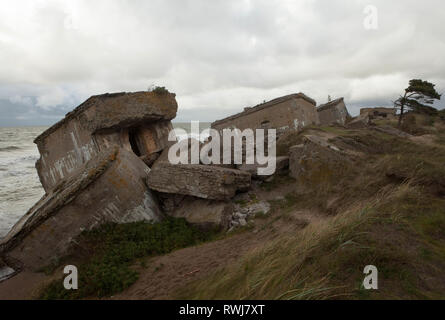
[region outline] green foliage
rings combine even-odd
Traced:
[[[153,92],[159,95],[165,95],[169,93],[169,92],[165,87],[157,86],[153,87],[155,88],[150,88],[149,91],[152,92]]]
[[[205,234],[194,227],[188,225],[184,219],[168,218],[161,222],[152,224],[144,222],[138,222],[123,224],[107,224],[81,235],[82,242],[95,248],[95,254],[86,262],[78,266],[79,284],[79,290],[65,290],[61,279],[52,282],[44,289],[40,297],[42,299],[77,299],[92,296],[108,296],[114,293],[122,291],[136,281],[138,277],[138,273],[130,267],[137,258],[165,254],[173,250],[197,244],[210,238],[210,234]]]
[[[429,106],[421,104],[414,100],[410,103],[410,107],[412,111],[416,113],[425,114],[430,116],[434,116],[438,115],[438,111],[436,108]]]
[[[406,88],[406,92],[410,93],[414,93],[421,94],[429,98],[436,99],[440,99],[441,95],[437,93],[438,92],[434,89],[435,85],[427,81],[425,81],[418,79],[414,79],[409,81],[409,85],[407,89]]]
[[[405,94],[395,101],[395,106],[400,108],[401,112],[399,124],[400,125],[403,114],[405,107],[415,112],[421,113],[425,113],[431,115],[437,115],[438,111],[434,108],[428,105],[433,104],[436,99],[440,100],[441,96],[435,89],[435,85],[432,83],[418,79],[413,79],[409,81],[409,86],[405,90]]]

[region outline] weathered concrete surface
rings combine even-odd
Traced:
[[[71,112],[67,114],[65,118],[38,136],[35,140],[41,156],[36,165],[40,180],[44,188],[48,192],[62,180],[73,175],[76,170],[99,153],[113,146],[117,146],[131,150],[142,156],[161,151],[167,144],[168,132],[171,128],[170,120],[176,116],[177,106],[175,95],[170,93],[160,94],[152,92],[141,92],[129,93],[108,94],[93,96]]]
[[[345,125],[346,121],[349,116],[346,106],[344,102],[344,98],[339,98],[322,105],[320,105],[317,109],[320,125],[324,126],[327,125],[336,124]]]
[[[258,175],[258,168],[263,168],[267,167],[267,163],[266,165],[260,165],[257,163],[253,163],[255,164],[245,164],[237,165],[237,169],[242,171],[249,172],[252,176],[253,179],[264,180],[270,177],[272,175]],[[285,156],[279,156],[277,157],[276,158],[276,169],[274,173],[273,174],[281,173],[289,167],[289,157]]]
[[[178,218],[185,218],[187,222],[192,224],[203,230],[227,230],[229,227],[233,212],[234,206],[231,202],[202,199],[186,196],[174,210],[169,215]]]
[[[203,199],[185,195],[164,193],[158,192],[156,194],[159,200],[159,202],[165,214],[169,216],[185,218],[188,222],[194,224],[198,227],[203,230],[227,229],[234,209],[233,203],[229,201],[223,201]]]
[[[167,161],[158,161],[153,166],[147,178],[147,185],[152,189],[161,192],[188,195],[206,199],[222,200],[229,199],[234,196],[237,190],[245,190],[250,187],[251,177],[249,173],[237,170],[207,165],[185,164],[171,164]]]
[[[150,221],[158,221],[162,216],[156,199],[147,188],[144,181],[148,174],[149,168],[136,155],[123,149],[114,148],[102,153],[85,164],[72,178],[64,180],[50,193],[45,196],[32,208],[20,220],[0,243],[0,251],[10,259],[17,260],[26,268],[37,269],[64,255],[71,246],[75,244],[76,237],[84,230],[88,230],[106,222],[122,223],[145,220]]]
[[[369,118],[369,113],[364,113],[354,118],[348,123],[347,123],[346,127],[350,129],[360,129],[368,127],[371,123],[370,116]]]
[[[314,125],[319,123],[318,116],[315,106],[317,102],[302,93],[296,93],[277,98],[250,108],[245,108],[243,112],[231,116],[224,119],[213,122],[211,127],[217,130],[221,130],[225,128],[236,128],[243,130],[248,128],[253,129],[261,128],[265,129],[270,128],[281,129],[279,128],[287,129],[291,128],[300,129],[308,125]]]
[[[339,166],[341,166],[349,161],[348,156],[339,149],[339,148],[320,137],[308,135],[304,137],[302,144],[294,146],[290,148],[290,154],[289,165],[290,171],[289,175],[300,182],[305,182],[316,183],[330,178],[335,173]]]

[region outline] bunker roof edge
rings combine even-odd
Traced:
[[[312,104],[316,107],[316,101],[313,99],[300,92],[301,93],[297,93],[291,94],[276,98],[267,102],[262,103],[241,112],[213,122],[211,126],[216,125],[223,123],[229,120],[232,120],[245,115],[250,114],[268,107],[272,106],[290,99],[297,98],[301,98]]]
[[[90,97],[74,109],[66,114],[65,117],[47,129],[34,139],[34,143],[38,144],[44,140],[48,136],[64,125],[66,123],[80,114],[91,107],[96,101],[107,98],[112,98],[127,95],[139,94],[144,93],[151,93],[148,91],[137,91],[135,92],[125,92],[107,93],[98,95],[94,95]],[[175,93],[168,92],[168,94],[175,96]]]

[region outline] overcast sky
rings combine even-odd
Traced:
[[[388,106],[403,90],[411,78],[420,78],[433,82],[440,93],[445,92],[445,30],[443,26],[445,2],[438,0],[361,1],[273,0],[189,0],[168,1],[164,0],[74,0],[70,1],[0,0],[0,126],[52,124],[91,95],[111,92],[147,90],[150,85],[165,86],[176,95],[179,106],[177,121],[201,120],[212,121],[274,97],[301,91],[316,100],[318,104],[326,102],[329,94],[332,98],[344,96],[349,110],[355,115],[362,106]],[[369,4],[378,10],[378,29],[365,29],[364,20],[369,23],[370,11],[363,12]],[[442,100],[437,107],[445,106]]]

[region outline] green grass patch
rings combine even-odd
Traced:
[[[101,297],[108,296],[121,291],[133,284],[138,279],[138,272],[131,268],[132,264],[139,258],[165,254],[177,249],[198,244],[211,238],[212,233],[204,233],[186,223],[185,219],[168,218],[158,223],[139,222],[123,224],[105,224],[96,229],[82,233],[80,241],[84,246],[92,248],[93,256],[78,266],[79,290],[65,290],[61,279],[52,282],[43,290],[40,296],[41,299],[78,299],[93,296]]]

